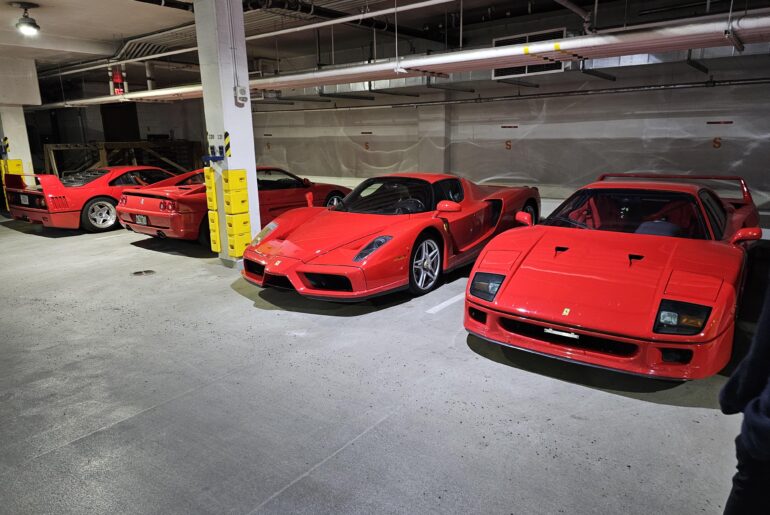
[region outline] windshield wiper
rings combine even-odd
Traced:
[[[547,222],[551,220],[556,220],[565,222],[581,228],[592,230],[595,229],[583,223],[572,219],[567,217],[556,216],[554,217],[550,217],[545,221]]]

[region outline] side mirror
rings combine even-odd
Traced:
[[[735,245],[740,243],[760,240],[762,237],[762,228],[741,228],[731,237],[730,242]]]
[[[515,216],[515,220],[519,223],[526,226],[530,226],[534,225],[533,219],[530,213],[523,211],[518,211]]]
[[[305,197],[308,207],[313,207],[314,205],[314,197],[312,192],[307,192],[305,195]]]
[[[305,178],[303,178],[302,182],[305,187],[309,187],[313,184],[312,183],[309,179]]]
[[[451,212],[459,212],[463,209],[459,203],[447,200],[439,202],[437,207],[437,211],[446,213]]]

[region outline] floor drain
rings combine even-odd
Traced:
[[[154,270],[140,270],[142,271],[137,271],[132,273],[132,275],[137,276],[139,276],[152,275],[156,273]]]

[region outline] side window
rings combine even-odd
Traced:
[[[435,183],[434,188],[434,195],[436,199],[436,203],[446,200],[460,203],[464,198],[464,192],[460,180],[456,179],[448,179]]]
[[[265,190],[274,190],[300,188],[304,186],[303,182],[297,178],[279,169],[263,169],[257,170],[258,188]]]
[[[160,170],[146,169],[141,169],[139,170],[134,170],[124,173],[116,179],[112,181],[111,185],[118,186],[133,185],[142,186],[154,183],[171,177],[171,175],[166,172]]]
[[[701,200],[703,204],[708,218],[712,227],[716,239],[720,241],[723,237],[727,216],[721,203],[714,196],[711,192],[702,189],[699,194]]]
[[[172,176],[166,172],[160,170],[146,169],[144,170],[140,170],[133,172],[135,177],[139,183],[151,184],[167,179]]]
[[[115,186],[134,185],[138,185],[138,183],[135,179],[133,172],[128,172],[123,174],[114,180],[110,183]]]

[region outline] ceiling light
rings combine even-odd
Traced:
[[[39,32],[40,28],[35,19],[30,17],[28,10],[34,8],[39,7],[38,4],[27,2],[10,2],[11,6],[23,9],[22,17],[19,19],[15,26],[24,36],[34,36]]]

